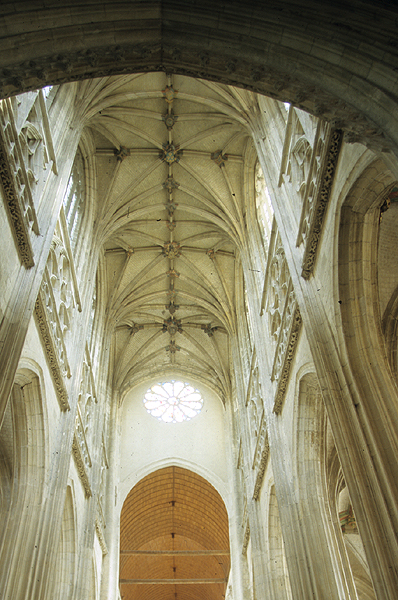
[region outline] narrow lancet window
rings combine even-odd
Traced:
[[[80,151],[78,150],[73,164],[72,169],[63,203],[64,205],[65,215],[72,247],[74,246],[77,238],[79,227],[82,221],[84,211],[85,189],[85,182],[83,158]]]
[[[255,180],[256,200],[257,216],[262,236],[267,247],[268,245],[271,231],[273,218],[273,210],[269,193],[265,181],[264,175],[259,162],[258,161],[255,171]]]

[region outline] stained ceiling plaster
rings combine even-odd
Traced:
[[[182,76],[153,73],[102,79],[81,84],[79,93],[86,103],[86,124],[94,138],[98,197],[97,235],[104,250],[107,280],[106,295],[108,322],[113,334],[113,384],[122,394],[137,383],[156,376],[160,379],[175,374],[189,380],[190,375],[209,384],[224,399],[230,392],[230,336],[236,332],[236,286],[237,258],[244,244],[244,160],[252,143],[249,130],[250,116],[256,109],[256,96],[249,92]]]

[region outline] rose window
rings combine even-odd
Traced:
[[[159,420],[168,423],[178,423],[189,420],[196,416],[201,411],[203,404],[203,400],[199,391],[193,388],[190,384],[179,381],[172,381],[166,383],[153,385],[145,394],[143,401],[146,411]]]

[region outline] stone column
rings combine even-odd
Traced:
[[[308,461],[303,452],[299,456],[289,433],[295,429],[296,422],[291,430],[291,424],[280,414],[274,413],[275,391],[271,382],[270,362],[266,352],[257,352],[261,385],[266,403],[266,414],[269,436],[270,452],[282,532],[285,545],[286,557],[293,597],[304,600],[308,598],[341,600],[345,598],[356,597],[350,591],[344,580],[344,572],[333,528],[328,524],[328,518],[318,490],[308,484],[315,484],[316,468],[321,469],[320,457],[312,457],[313,464],[310,472],[297,468]],[[249,267],[249,257],[241,256],[247,276],[246,287],[251,308],[250,313],[253,320],[252,328],[255,348],[263,348],[268,335],[268,331],[260,312]],[[258,512],[254,509],[251,516],[254,521],[254,530],[261,529],[256,517]],[[306,481],[304,477],[315,478]],[[256,541],[261,547],[261,539]],[[312,451],[306,447],[307,453]]]
[[[396,534],[396,472],[398,471],[396,445],[368,419],[367,412],[373,413],[378,405],[381,415],[386,411],[383,387],[391,391],[394,386],[386,380],[382,382],[374,376],[371,385],[365,385],[360,391],[356,378],[342,344],[341,335],[331,321],[319,291],[319,277],[302,278],[302,252],[296,247],[297,225],[292,208],[288,206],[277,185],[279,168],[264,124],[263,129],[261,136],[256,132],[254,139],[261,164],[274,201],[275,216],[284,247],[289,268],[326,408],[347,485],[349,489],[358,525],[363,542],[375,590],[379,600],[394,600],[398,586],[398,540]],[[322,276],[336,277],[331,267],[330,273]],[[363,282],[364,273],[358,275]],[[335,289],[335,294],[339,298],[339,290]],[[354,361],[359,357],[351,356]]]
[[[101,583],[101,600],[117,600],[119,597],[119,563],[120,557],[119,553],[120,543],[120,516],[117,498],[117,488],[119,480],[120,429],[119,420],[120,409],[117,399],[114,395],[109,408],[109,424],[108,428],[109,434],[108,438],[109,442],[109,475],[107,483],[106,508],[105,510],[107,522],[106,533],[106,540],[108,552],[104,558],[103,563]]]
[[[227,460],[229,475],[231,493],[227,503],[228,511],[229,525],[231,568],[231,573],[229,581],[232,586],[232,597],[236,600],[250,600],[247,586],[245,582],[247,581],[247,565],[242,552],[243,535],[242,534],[242,507],[243,491],[238,480],[237,473],[237,448],[231,448]],[[226,402],[226,428],[229,432],[230,439],[236,440],[236,425],[234,421],[232,402]]]

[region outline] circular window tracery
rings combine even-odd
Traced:
[[[199,391],[189,384],[179,381],[170,381],[162,384],[158,383],[149,388],[145,394],[143,401],[146,411],[159,420],[168,423],[178,423],[189,420],[196,416],[201,410],[203,406],[203,399]]]

